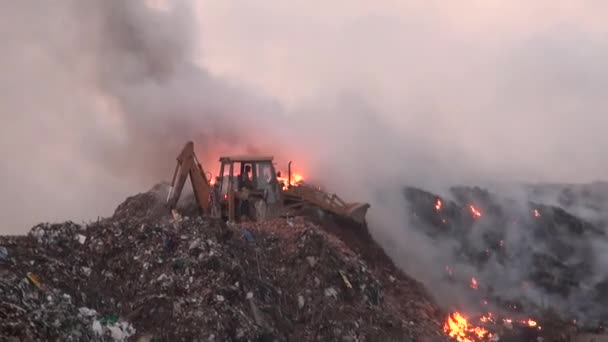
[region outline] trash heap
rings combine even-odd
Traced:
[[[29,341],[63,340],[68,341],[292,341],[388,341],[441,341],[444,315],[431,300],[421,285],[397,270],[394,265],[367,258],[371,250],[378,253],[375,245],[364,251],[366,244],[360,244],[353,248],[320,225],[302,217],[233,225],[199,217],[171,216],[162,205],[160,186],[149,192],[130,197],[118,207],[113,216],[83,225],[70,222],[34,226],[27,236],[0,238],[0,340]]]
[[[608,318],[608,281],[603,274],[597,272],[602,262],[597,257],[597,246],[608,246],[608,237],[597,221],[591,222],[569,212],[557,205],[530,201],[529,197],[516,199],[505,197],[478,187],[451,187],[449,194],[442,196],[416,188],[410,187],[404,190],[413,227],[423,232],[432,239],[452,248],[445,250],[446,264],[437,266],[446,268],[445,279],[464,289],[471,298],[469,306],[461,309],[482,313],[493,312],[497,315],[512,317],[533,317],[543,329],[529,328],[514,333],[534,333],[543,338],[579,331],[603,332],[604,323]],[[548,328],[554,326],[555,331]]]

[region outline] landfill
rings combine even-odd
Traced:
[[[25,236],[0,236],[0,341],[19,341],[443,341],[447,339],[442,329],[446,315],[433,301],[422,285],[398,270],[364,230],[352,230],[338,222],[321,222],[305,217],[279,218],[263,222],[232,224],[195,215],[171,215],[163,205],[163,186],[159,185],[147,192],[130,197],[118,206],[113,216],[82,224],[71,222],[38,224]]]
[[[574,191],[572,187],[563,188],[544,186],[529,187],[530,193],[519,197],[502,196],[495,192],[478,187],[460,187],[452,187],[447,194],[439,195],[414,187],[405,188],[404,195],[413,226],[438,244],[449,240],[451,248],[445,250],[445,281],[463,289],[468,299],[468,304],[454,309],[477,313],[481,318],[478,323],[493,332],[495,340],[499,334],[501,341],[570,341],[576,336],[592,333],[596,341],[608,338],[605,327],[608,319],[608,279],[602,269],[598,249],[608,246],[608,242],[601,215],[586,215],[591,221],[578,214],[592,212],[605,204],[596,187],[594,192],[587,189]],[[588,211],[574,210],[584,205]],[[549,190],[554,192],[553,196],[545,196]],[[559,199],[553,202],[547,201],[550,197]],[[506,330],[504,322],[508,322]]]

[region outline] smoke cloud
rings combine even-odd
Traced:
[[[53,4],[26,0],[0,3],[2,54],[0,87],[1,145],[0,190],[0,234],[25,233],[36,221],[86,220],[109,214],[123,198],[171,176],[175,157],[186,140],[193,140],[207,171],[216,172],[217,157],[224,153],[273,153],[281,166],[292,160],[309,181],[320,183],[350,200],[371,202],[371,231],[401,266],[422,280],[432,281],[426,266],[445,257],[437,246],[408,226],[401,189],[408,184],[444,193],[447,184],[486,184],[526,182],[587,182],[605,177],[608,161],[603,155],[608,148],[607,124],[608,50],[605,41],[608,25],[602,17],[608,4],[598,1],[515,1],[446,3],[437,1],[388,3],[330,1],[321,6],[298,0],[286,4],[280,1],[171,1],[67,0]]]

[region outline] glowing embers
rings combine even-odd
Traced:
[[[473,216],[473,217],[478,218],[482,216],[481,210],[480,212],[474,205],[469,205],[469,208]]]
[[[476,278],[473,277],[471,280],[469,287],[476,290],[478,289],[478,283],[476,279]]]
[[[437,211],[440,211],[443,205],[442,201],[438,198],[436,201],[435,208]]]

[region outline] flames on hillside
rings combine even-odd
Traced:
[[[477,218],[482,216],[482,212],[476,207],[472,204],[471,203],[468,207],[471,213],[474,218]],[[444,204],[443,203],[442,199],[438,198],[437,198],[434,206],[436,211],[439,212],[442,210]]]
[[[494,341],[499,340],[499,331],[506,329],[512,329],[517,326],[529,329],[535,329],[542,330],[542,327],[534,320],[530,318],[517,320],[510,318],[499,318],[490,312],[476,318],[468,318],[461,312],[455,311],[449,315],[444,324],[443,329],[445,333],[456,341],[461,342],[475,342]]]
[[[477,209],[474,205],[470,204],[469,207],[473,216],[473,217],[478,218],[476,217],[481,217],[482,215],[481,211]]]
[[[542,328],[537,321],[531,318],[522,318],[516,319],[509,317],[499,317],[498,313],[487,312],[481,316],[469,317],[462,311],[454,311],[449,314],[444,323],[443,329],[446,334],[454,340],[460,342],[475,342],[498,341],[501,335],[508,330],[519,328],[525,329],[542,330]],[[481,208],[472,203],[463,208],[475,219],[482,218],[483,214]],[[475,291],[480,291],[480,284],[477,278],[471,276],[468,287]],[[434,204],[434,208],[439,215],[444,207],[444,201],[440,198],[436,198]],[[446,265],[445,270],[450,279],[454,279],[454,268]],[[532,209],[532,217],[539,218],[541,215],[538,209]],[[500,240],[499,244],[500,248],[504,248],[504,241]],[[488,300],[483,300],[483,303],[487,308]],[[445,219],[441,219],[445,224]]]

